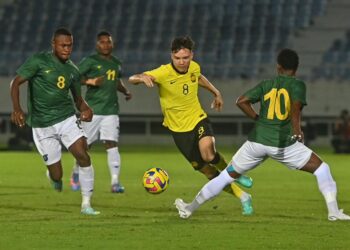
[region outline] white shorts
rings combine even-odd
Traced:
[[[270,157],[285,165],[291,169],[302,169],[309,160],[313,151],[304,145],[303,143],[297,142],[287,147],[283,148],[279,148],[275,147],[267,146],[254,142],[246,141],[235,154],[232,158],[231,162],[236,172],[243,174],[248,171],[255,168],[263,161],[268,157]]]
[[[92,121],[90,122],[82,122],[82,126],[87,136],[87,140],[88,146],[97,140],[106,141],[113,141],[118,142],[119,136],[119,116],[117,115],[94,115]]]
[[[33,138],[36,146],[39,152],[42,156],[44,160],[46,165],[50,165],[58,162],[61,158],[61,143],[68,149],[72,144],[80,138],[85,136],[85,135],[77,120],[76,116],[74,115],[52,126],[41,128],[32,128],[33,134]]]

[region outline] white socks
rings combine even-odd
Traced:
[[[336,213],[339,211],[337,202],[336,198],[337,192],[336,184],[332,177],[329,167],[324,161],[319,167],[313,174],[316,176],[318,184],[319,189],[325,199],[328,210],[328,213]],[[223,189],[226,186],[235,180],[228,174],[227,170],[224,170],[215,178],[211,180],[206,184],[205,184],[192,202],[188,204],[187,209],[193,212],[201,205],[205,202],[213,198],[219,194]]]
[[[119,152],[118,147],[112,147],[114,148],[107,149],[107,158],[108,166],[110,171],[111,179],[111,185],[120,183],[119,182],[120,168],[121,164],[121,160]],[[76,174],[80,173],[79,172],[79,166],[77,162],[75,162],[73,166],[73,168],[72,172]]]
[[[86,167],[79,167],[79,179],[81,187],[82,201],[82,208],[88,207],[92,206],[90,204],[91,197],[93,192],[94,182],[94,170],[91,164],[90,166]]]
[[[233,179],[228,173],[227,170],[223,170],[220,174],[220,175],[215,178],[211,180],[206,184],[203,187],[192,202],[189,204],[188,209],[192,212],[196,210],[200,205],[218,195],[224,188],[226,186],[234,181],[234,177]]]
[[[317,170],[313,173],[316,177],[317,178],[318,186],[320,191],[323,195],[325,199],[327,206],[329,214],[330,213],[338,212],[338,206],[336,198],[337,192],[336,184],[332,177],[328,164],[324,162],[322,162],[322,163]]]
[[[111,185],[119,183],[119,178],[121,162],[120,153],[119,155],[118,147],[112,147],[114,148],[107,149],[107,156],[108,166],[110,171],[111,177]]]

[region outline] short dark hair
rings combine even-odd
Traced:
[[[104,31],[100,31],[97,35],[97,39],[98,39],[102,36],[107,36],[111,37],[111,33],[107,31],[103,30]]]
[[[57,36],[61,35],[72,36],[72,34],[70,30],[66,28],[62,27],[57,29],[56,29],[53,35],[52,40],[54,40]]]
[[[189,36],[185,36],[183,37],[177,37],[172,41],[171,46],[171,51],[173,52],[177,52],[181,49],[189,49],[191,52],[194,48],[194,44],[195,45],[194,41]]]
[[[277,58],[277,62],[283,69],[288,70],[292,70],[296,71],[298,69],[299,63],[299,57],[296,51],[286,48],[280,51]]]

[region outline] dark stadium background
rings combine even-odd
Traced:
[[[189,35],[196,41],[195,58],[202,66],[202,73],[210,79],[223,93],[225,104],[223,112],[219,113],[210,110],[211,95],[200,93],[203,105],[210,115],[220,144],[237,145],[244,140],[252,125],[235,106],[234,102],[238,95],[261,80],[275,74],[275,56],[279,49],[287,47],[297,50],[300,54],[301,62],[298,76],[307,82],[308,90],[308,105],[304,111],[304,124],[309,123],[308,131],[316,138],[311,142],[315,145],[329,146],[331,141],[334,121],[341,111],[349,107],[348,103],[350,71],[350,3],[345,0],[172,0],[30,0],[0,0],[0,145],[5,146],[16,131],[9,121],[11,106],[9,95],[9,83],[19,65],[29,56],[38,51],[50,49],[50,39],[53,31],[58,27],[63,26],[71,29],[74,36],[74,49],[72,58],[75,63],[94,50],[95,36],[99,30],[107,30],[111,32],[116,42],[115,55],[122,59],[125,79],[132,74],[144,71],[169,62],[169,45],[172,38],[178,35]],[[148,143],[167,144],[171,141],[165,130],[161,126],[161,116],[156,90],[142,87],[129,86],[135,98],[127,104],[121,97],[121,142],[126,143]],[[23,103],[25,102],[26,90],[22,88]]]

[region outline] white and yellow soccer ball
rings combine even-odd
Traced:
[[[143,178],[143,185],[147,192],[153,194],[158,194],[164,192],[167,188],[169,184],[169,176],[166,171],[161,168],[157,167],[154,167],[149,169],[144,173]]]

